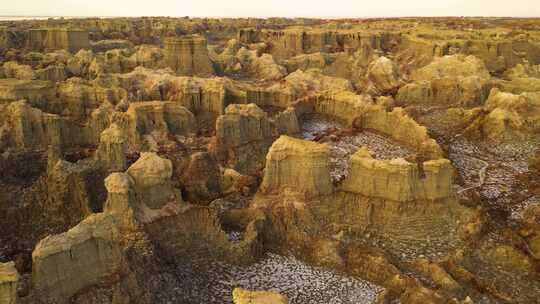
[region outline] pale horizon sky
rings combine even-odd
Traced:
[[[482,16],[505,17],[540,17],[540,0],[384,0],[333,0],[329,1],[311,0],[196,0],[130,0],[1,0],[0,15],[5,16],[159,16],[226,17],[359,17],[396,17],[419,16]]]

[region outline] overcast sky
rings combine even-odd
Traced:
[[[327,0],[178,0],[0,0],[0,15],[57,16],[178,16],[243,17],[251,16],[258,17],[279,16],[292,17],[296,16],[317,17],[344,17],[415,16],[497,16],[540,17],[540,0]]]

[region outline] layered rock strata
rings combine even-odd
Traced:
[[[73,52],[77,52],[81,49],[90,49],[90,45],[88,31],[78,29],[66,28],[50,28],[46,29],[31,29],[28,33],[29,36],[28,43],[29,48],[38,51],[50,49],[50,50],[63,49]]]
[[[286,136],[282,136],[273,143],[266,158],[266,165],[263,180],[259,190],[263,193],[270,194],[287,193],[298,194],[306,198],[312,198],[321,195],[326,195],[332,193],[333,189],[330,177],[328,161],[329,161],[329,151],[326,145],[293,138]]]
[[[209,57],[205,38],[198,36],[187,36],[183,37],[172,37],[166,38],[164,43],[165,47],[165,59],[169,67],[174,71],[180,75],[195,76],[208,77],[214,74],[214,69]]]
[[[264,166],[264,159],[269,146],[270,146],[274,137],[271,124],[266,113],[254,104],[241,105],[235,104],[227,107],[224,115],[217,118],[216,125],[216,152],[220,159],[239,172],[252,174],[261,170]]]
[[[0,263],[0,303],[7,304],[17,304],[17,291],[18,283],[20,278],[19,274],[16,269],[14,262],[10,262],[6,263]]]
[[[420,164],[416,164],[410,163],[403,159],[383,160],[379,160],[373,159],[368,150],[363,148],[353,155],[350,160],[351,164],[349,175],[343,180],[342,189],[345,191],[359,194],[370,197],[374,197],[403,202],[418,200],[431,200],[444,199],[450,197],[452,193],[452,183],[453,169],[449,160],[443,159],[427,161]]]
[[[285,304],[289,303],[286,297],[278,293],[265,291],[250,291],[239,288],[235,288],[233,291],[233,300],[235,304]]]

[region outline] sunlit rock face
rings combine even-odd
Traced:
[[[308,198],[331,193],[333,188],[331,183],[328,162],[329,151],[327,146],[307,141],[292,138],[285,136],[281,136],[272,146],[269,151],[266,160],[266,165],[264,178],[261,187],[262,193],[280,193],[284,192],[297,193]]]
[[[540,113],[540,22],[534,19],[491,18],[317,19],[300,18],[75,18],[14,21],[0,21],[0,223],[0,303],[82,304],[173,303],[393,303],[535,303],[540,296],[537,265],[540,258]]]
[[[9,262],[7,263],[0,263],[0,302],[8,304],[17,304],[17,287],[19,279],[19,275],[17,271],[13,262]]]
[[[272,142],[274,136],[272,131],[272,127],[266,113],[255,104],[241,105],[230,105],[225,109],[225,114],[217,118],[216,125],[216,152],[223,161],[233,168],[241,173],[247,173],[251,174],[261,170],[264,166],[264,160],[267,151]]]
[[[113,276],[120,271],[122,260],[119,246],[115,242],[119,232],[115,226],[113,217],[101,214],[91,216],[64,234],[49,237],[41,241],[36,247],[32,254],[33,262],[33,287],[42,291],[46,296],[59,301],[72,297],[75,293],[86,287],[97,283],[109,276]],[[51,269],[62,269],[60,273]]]
[[[88,32],[83,30],[79,30],[70,28],[51,28],[47,29],[38,29],[30,30],[28,43],[30,48],[38,51],[50,49],[48,50],[64,49],[72,52],[76,52],[81,49],[88,49],[90,46]]]
[[[167,65],[180,75],[195,76],[205,76],[207,77],[214,74],[214,70],[211,62],[208,56],[207,43],[205,38],[198,36],[185,36],[187,37],[173,38],[167,38],[165,41],[165,54]]]
[[[449,161],[445,159],[429,161],[427,161],[419,165],[410,163],[403,159],[383,160],[374,160],[366,149],[359,151],[352,156],[349,176],[344,180],[343,187],[343,191],[358,193],[366,196],[383,198],[398,201],[425,200],[431,200],[442,199],[450,197],[452,192],[451,188],[452,182],[453,169]]]
[[[238,288],[233,291],[233,300],[235,304],[259,303],[261,304],[266,303],[281,304],[285,304],[289,302],[286,297],[281,295],[277,293],[262,291],[251,291],[245,290]]]

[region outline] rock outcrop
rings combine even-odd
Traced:
[[[428,161],[418,164],[410,163],[403,159],[383,160],[377,160],[372,158],[368,150],[361,149],[351,157],[350,172],[343,182],[342,187],[344,191],[361,194],[370,197],[375,197],[404,202],[415,200],[434,200],[447,198],[451,196],[452,192],[452,183],[453,169],[450,161],[444,159]]]
[[[44,113],[38,109],[32,107],[24,101],[10,103],[5,110],[7,118],[4,124],[5,140],[4,144],[21,150],[36,149],[44,149],[49,145],[62,145],[62,119],[57,115]]]
[[[369,65],[367,73],[367,77],[372,83],[378,93],[382,95],[395,92],[399,87],[400,83],[398,67],[393,61],[385,57],[380,57],[374,61]]]
[[[17,290],[18,284],[20,277],[15,267],[15,262],[9,262],[7,263],[0,263],[0,303],[5,304],[17,304]]]
[[[330,177],[329,168],[329,151],[326,145],[303,140],[296,139],[286,136],[282,136],[273,143],[266,158],[266,164],[263,181],[260,187],[260,192],[268,194],[274,194],[287,193],[298,194],[306,198],[312,198],[321,195],[326,195],[332,193],[333,189]]]
[[[62,303],[83,289],[106,280],[111,280],[120,275],[122,268],[122,255],[120,247],[117,241],[120,236],[113,217],[105,214],[95,214],[85,219],[77,226],[62,234],[47,237],[38,243],[32,254],[33,265],[32,282],[33,288],[41,292],[45,298]]]
[[[217,198],[222,195],[221,171],[216,160],[212,156],[210,153],[204,152],[198,152],[190,156],[189,164],[183,173],[182,180],[183,187],[184,189],[185,199],[191,202],[209,202]]]
[[[277,80],[283,78],[286,74],[285,68],[275,63],[275,62],[272,56],[268,54],[263,54],[259,57],[256,50],[248,50],[242,47],[238,52],[236,56],[243,69],[245,69],[247,76],[251,77],[255,77],[262,80]]]
[[[52,83],[47,81],[35,80],[22,80],[9,78],[7,79],[0,79],[0,101],[11,101],[24,99],[33,105],[38,106],[43,106],[48,101],[53,100],[55,92]]]
[[[414,72],[412,75],[413,82],[404,86],[399,89],[396,99],[408,105],[458,106],[466,106],[468,107],[481,105],[487,97],[489,89],[489,83],[490,75],[483,62],[479,59],[473,56],[454,55],[435,58],[433,62],[426,66]]]
[[[29,30],[28,47],[36,51],[47,50],[52,50],[63,49],[74,53],[82,49],[90,49],[90,45],[88,31],[70,28],[50,28],[46,29],[33,29]]]
[[[126,158],[127,144],[127,137],[124,131],[118,125],[113,123],[110,127],[101,133],[99,146],[96,152],[96,158],[105,169],[110,172],[119,172],[125,170],[127,162]]]
[[[159,157],[157,154],[148,152],[148,153],[143,152],[138,160],[134,164],[130,166],[126,172],[133,179],[135,188],[137,193],[149,208],[158,209],[162,207],[166,204],[171,201],[181,200],[181,197],[177,190],[174,190],[171,184],[172,168],[172,164],[170,160]]]
[[[278,293],[265,291],[250,291],[239,288],[235,288],[233,291],[233,300],[235,304],[285,304],[289,303],[287,297],[284,296]]]
[[[472,123],[466,127],[465,132],[473,137],[480,138],[484,138],[500,142],[519,139],[526,139],[540,132],[540,93],[536,92],[517,95],[510,93],[502,92],[498,89],[494,88],[491,92],[487,101],[483,108],[483,115],[479,115]]]
[[[158,140],[161,138],[167,138],[168,134],[187,135],[195,131],[196,127],[195,118],[193,114],[187,109],[179,104],[174,102],[165,102],[155,101],[153,102],[137,102],[131,103],[126,113],[129,123],[128,130],[130,145],[132,147],[139,147],[143,142],[146,136],[151,136]]]
[[[185,36],[183,37],[172,37],[166,38],[164,43],[165,47],[165,59],[168,66],[179,75],[194,76],[208,77],[214,74],[214,69],[209,57],[205,38],[198,36]]]
[[[217,118],[216,125],[216,139],[215,150],[220,159],[239,172],[251,174],[258,172],[264,168],[264,159],[267,151],[273,139],[272,127],[266,113],[254,104],[242,105],[238,104],[234,104],[227,107],[224,115]]]

